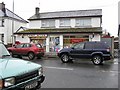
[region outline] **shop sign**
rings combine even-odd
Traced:
[[[70,39],[71,44],[72,43],[76,43],[85,41],[85,39],[81,38],[78,38],[74,39]]]

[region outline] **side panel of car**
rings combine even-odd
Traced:
[[[21,55],[22,54],[22,50],[21,49],[23,48],[23,44],[18,44],[20,45],[15,46],[13,50],[12,49],[13,54]]]

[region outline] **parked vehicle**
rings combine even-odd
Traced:
[[[42,48],[41,44],[29,43],[23,43],[16,45],[12,47],[9,47],[8,50],[10,52],[11,56],[18,55],[21,59],[21,56],[28,56],[29,59],[32,60],[36,57],[40,58],[44,56],[44,48]]]
[[[9,52],[8,51],[2,43],[0,43],[0,90],[25,90],[23,89],[27,90],[32,88],[36,88],[36,89],[41,87],[41,83],[44,81],[45,77],[43,74],[43,69],[41,65],[33,63],[29,61],[25,61],[21,59],[13,58],[11,57]]]
[[[83,42],[76,44],[69,48],[64,48],[58,52],[58,55],[61,59],[63,63],[67,63],[68,62],[73,60],[71,59],[78,58],[87,59],[91,59],[93,63],[93,64],[98,65],[103,63],[103,61],[110,60],[111,58],[110,47],[104,42]]]

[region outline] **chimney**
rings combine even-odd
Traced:
[[[40,11],[39,7],[36,7],[35,10],[35,14],[38,15],[39,15],[39,9]]]
[[[0,2],[0,10],[1,10],[5,13],[6,13],[5,10],[5,5],[3,1],[1,4]]]

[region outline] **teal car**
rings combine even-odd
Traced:
[[[44,81],[45,77],[43,74],[43,69],[41,65],[33,63],[29,61],[25,61],[21,59],[14,58],[13,59],[10,55],[8,51],[5,46],[1,43],[0,44],[0,90],[21,90],[19,89],[24,90],[28,90],[32,88],[37,89],[41,87],[41,83]]]

